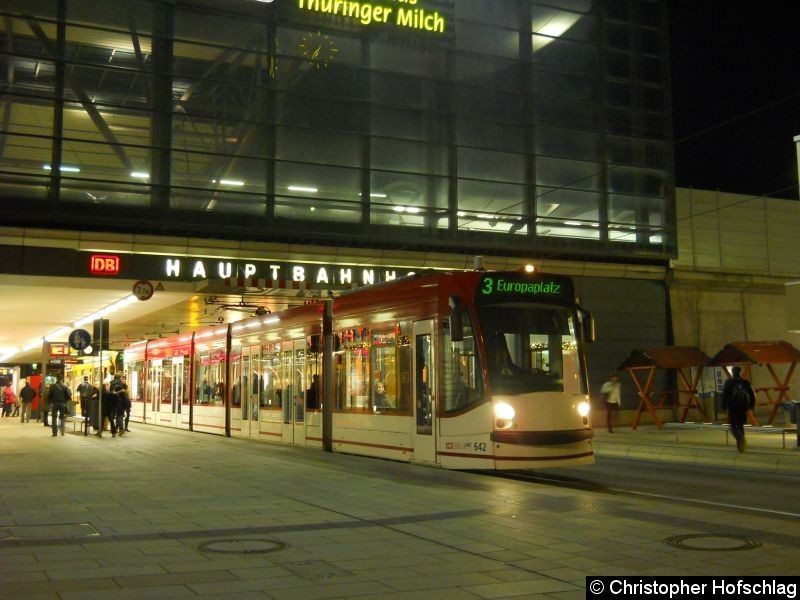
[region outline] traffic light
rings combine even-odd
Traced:
[[[109,350],[109,319],[97,319],[93,321],[92,346],[93,350],[96,352]]]

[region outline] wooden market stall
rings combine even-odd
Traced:
[[[753,388],[757,398],[759,394],[763,394],[765,401],[758,404],[762,406],[771,406],[767,424],[772,425],[779,410],[783,403],[790,401],[789,392],[791,379],[797,364],[800,359],[800,352],[789,343],[785,341],[770,341],[766,342],[734,342],[726,344],[710,361],[710,365],[722,367],[727,377],[731,377],[730,367],[737,365],[742,366],[742,377],[751,381],[752,365],[765,366],[771,375],[775,384],[771,386]],[[786,374],[782,379],[774,367],[779,364],[789,364]],[[751,410],[749,416],[752,425],[760,425]]]
[[[695,408],[706,421],[705,409],[697,396],[697,388],[702,376],[703,368],[709,363],[709,358],[696,347],[680,346],[672,347],[658,347],[641,350],[635,349],[619,368],[628,371],[638,391],[640,403],[632,424],[633,429],[637,428],[642,413],[645,409],[650,413],[655,423],[662,430],[664,426],[655,409],[652,399],[656,373],[658,369],[674,369],[685,389],[661,392],[657,408],[664,408],[667,398],[675,396],[676,405],[683,408],[679,421],[684,422],[690,409]],[[681,405],[681,395],[685,395],[686,403]],[[644,374],[644,381],[641,380],[639,374]],[[692,376],[692,368],[697,369]]]

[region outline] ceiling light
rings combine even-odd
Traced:
[[[80,168],[71,166],[66,166],[63,165],[58,169],[62,172],[69,172],[76,173],[80,172]],[[43,165],[43,169],[48,171],[52,170],[51,166],[48,164]]]
[[[245,185],[245,182],[241,180],[231,180],[223,179],[218,182],[222,185],[224,185],[236,187],[241,187]]]
[[[130,172],[130,176],[134,178],[138,178],[147,179],[149,178],[149,173],[145,172],[138,171]]]
[[[42,346],[43,342],[42,338],[40,338],[35,341],[30,343],[22,348],[22,352],[26,352],[39,348],[39,350]]]
[[[44,337],[46,341],[64,341],[59,339],[69,333],[70,329],[69,327],[62,327],[58,329],[45,336]]]
[[[289,191],[300,192],[312,193],[316,193],[319,191],[318,188],[302,186],[291,185],[287,187]]]

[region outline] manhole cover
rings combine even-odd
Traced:
[[[278,541],[259,539],[243,539],[239,540],[215,540],[201,544],[198,548],[201,551],[237,554],[247,554],[268,553],[284,549],[286,545]]]
[[[685,550],[710,551],[729,551],[750,550],[761,546],[761,543],[741,536],[720,534],[690,534],[670,537],[665,540],[668,545]]]

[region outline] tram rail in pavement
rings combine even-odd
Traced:
[[[663,503],[654,512],[652,499],[613,497],[590,491],[561,488],[307,449],[131,424],[132,433],[121,438],[84,436],[78,431],[54,438],[42,425],[4,418],[0,426],[0,596],[74,599],[182,597],[235,598],[353,598],[366,599],[583,598],[588,575],[776,575],[793,573],[800,557],[800,521],[765,514],[752,530],[723,510]],[[667,542],[687,534],[702,535],[704,558]],[[597,451],[634,439],[623,431],[610,441],[600,432]],[[746,551],[730,552],[737,540],[749,540]]]

